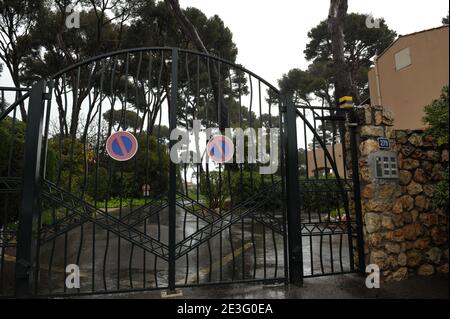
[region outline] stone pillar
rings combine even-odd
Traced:
[[[400,281],[412,274],[428,275],[437,271],[448,272],[447,215],[443,212],[433,208],[431,202],[433,186],[442,178],[442,172],[448,163],[448,150],[439,150],[438,146],[428,137],[422,138],[423,133],[394,131],[394,113],[384,108],[365,105],[357,110],[359,121],[359,161],[361,189],[362,213],[366,264],[376,264],[381,268],[382,281]],[[371,172],[368,159],[370,154],[379,151],[377,137],[385,137],[391,140],[392,150],[396,151],[399,167],[399,179],[375,179]]]

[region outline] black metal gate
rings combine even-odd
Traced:
[[[357,185],[339,174],[335,157],[336,137],[329,143],[316,128],[317,121],[327,121],[323,112],[333,113],[325,108],[297,108],[266,81],[240,66],[209,55],[175,48],[139,48],[102,55],[63,70],[49,80],[37,83],[25,97],[20,97],[1,114],[1,126],[9,125],[9,158],[2,161],[0,184],[2,199],[0,295],[53,295],[114,292],[150,289],[170,289],[195,285],[253,281],[302,283],[302,277],[354,271],[353,237],[359,240],[357,248],[361,247],[361,237],[356,237],[358,210]],[[212,135],[225,132],[234,128],[234,134],[244,137],[241,147],[247,153],[238,161],[220,164],[208,160],[205,146]],[[108,156],[105,147],[107,137],[118,131],[130,131],[140,144],[135,158],[125,162],[114,161]],[[320,149],[324,152],[325,171],[322,179],[317,162],[311,176],[298,146],[297,135],[312,143],[309,152],[305,146],[306,161]],[[176,128],[194,140],[176,154],[184,160],[178,163],[170,159],[179,139],[170,135]],[[264,146],[257,149],[253,141],[258,128],[263,133],[259,142],[275,140],[278,149],[274,157],[266,156],[271,150]],[[80,285],[77,289],[67,285],[67,267],[72,265],[79,267]],[[30,98],[26,122],[18,109],[22,109],[29,94]],[[24,155],[24,166],[15,168],[15,153]],[[277,167],[271,174],[260,174],[260,169],[269,165]],[[324,252],[324,239],[329,241],[329,253]],[[345,125],[338,125],[342,137]],[[304,133],[296,128],[302,122]],[[331,200],[324,205],[321,196]],[[330,144],[333,149],[333,157],[328,150]]]
[[[297,182],[299,190],[298,194],[301,225],[303,277],[311,277],[340,274],[354,272],[356,268],[361,272],[365,271],[363,248],[359,175],[358,164],[358,154],[356,142],[356,132],[357,122],[352,109],[339,109],[320,106],[291,105],[287,112],[291,118],[296,119],[296,125],[292,124],[300,131],[291,133],[300,137],[295,149],[298,150],[298,179],[292,180],[292,185]],[[288,189],[296,187],[288,185]]]

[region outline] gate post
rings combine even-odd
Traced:
[[[284,114],[284,118],[286,130],[286,186],[287,206],[288,238],[288,250],[289,260],[288,264],[289,272],[289,283],[301,286],[303,283],[303,265],[301,229],[301,221],[299,200],[298,167],[297,131],[296,124],[297,117],[295,107],[291,97],[282,99]]]
[[[358,123],[356,114],[353,109],[352,111],[348,113],[347,124],[349,128],[350,138],[351,158],[352,166],[352,179],[353,187],[354,203],[355,213],[356,227],[357,241],[358,263],[359,272],[365,275],[365,264],[364,243],[363,234],[362,217],[361,194],[361,187],[360,182],[358,150],[357,137],[357,131]]]
[[[169,260],[168,264],[169,268],[168,275],[169,292],[175,292],[175,283],[176,263],[175,256],[176,234],[176,168],[176,164],[170,159],[169,170],[169,193],[168,197],[169,205],[169,233],[168,237],[169,247]],[[171,91],[169,117],[169,128],[171,132],[176,129],[177,123],[177,108],[178,86],[178,49],[174,48],[172,52],[171,79]],[[169,146],[169,153],[175,144],[175,140],[170,139]]]
[[[16,297],[25,298],[32,296],[32,288],[31,277],[34,260],[33,253],[36,237],[34,233],[38,215],[39,205],[38,201],[39,195],[41,178],[40,174],[41,168],[41,159],[44,109],[44,105],[46,82],[42,79],[32,87],[29,103],[29,110],[27,118],[27,124],[25,140],[25,149],[23,171],[21,206],[19,218],[15,271],[15,293]]]

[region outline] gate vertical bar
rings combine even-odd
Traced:
[[[169,285],[169,291],[175,291],[175,283],[176,263],[175,256],[176,234],[176,164],[170,159],[169,174],[169,240],[169,273],[168,277]],[[171,133],[177,127],[177,107],[178,85],[178,49],[173,49],[172,52],[171,96],[170,100],[169,123]],[[171,139],[170,142],[170,152],[176,141]]]
[[[32,277],[31,279],[33,264],[33,248],[35,239],[34,230],[34,225],[38,216],[40,183],[42,140],[42,135],[44,111],[44,98],[46,83],[45,81],[39,81],[31,90],[27,123],[24,160],[21,205],[19,221],[15,273],[15,293],[17,297],[26,298],[32,296]]]
[[[302,249],[301,226],[300,205],[299,205],[298,162],[297,135],[295,106],[291,97],[281,99],[285,110],[284,115],[287,134],[286,135],[286,186],[287,206],[288,238],[289,268],[289,283],[297,285],[303,285],[303,262]]]
[[[347,119],[349,123],[347,124],[349,128],[350,138],[351,155],[352,167],[352,178],[354,198],[355,215],[356,225],[357,242],[358,260],[358,267],[360,273],[365,274],[365,263],[364,244],[363,235],[362,216],[361,197],[361,193],[359,175],[359,167],[358,150],[356,134],[357,126],[358,126],[355,112],[349,112]]]

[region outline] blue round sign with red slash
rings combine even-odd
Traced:
[[[207,151],[208,155],[211,159],[217,163],[225,163],[229,161],[233,158],[234,152],[234,145],[231,139],[226,136],[220,135],[214,137],[208,142],[207,147]]]
[[[138,142],[134,135],[128,132],[124,131],[120,131],[113,134],[107,139],[106,146],[106,150],[110,157],[117,161],[126,161],[134,157],[137,152],[138,148]]]

